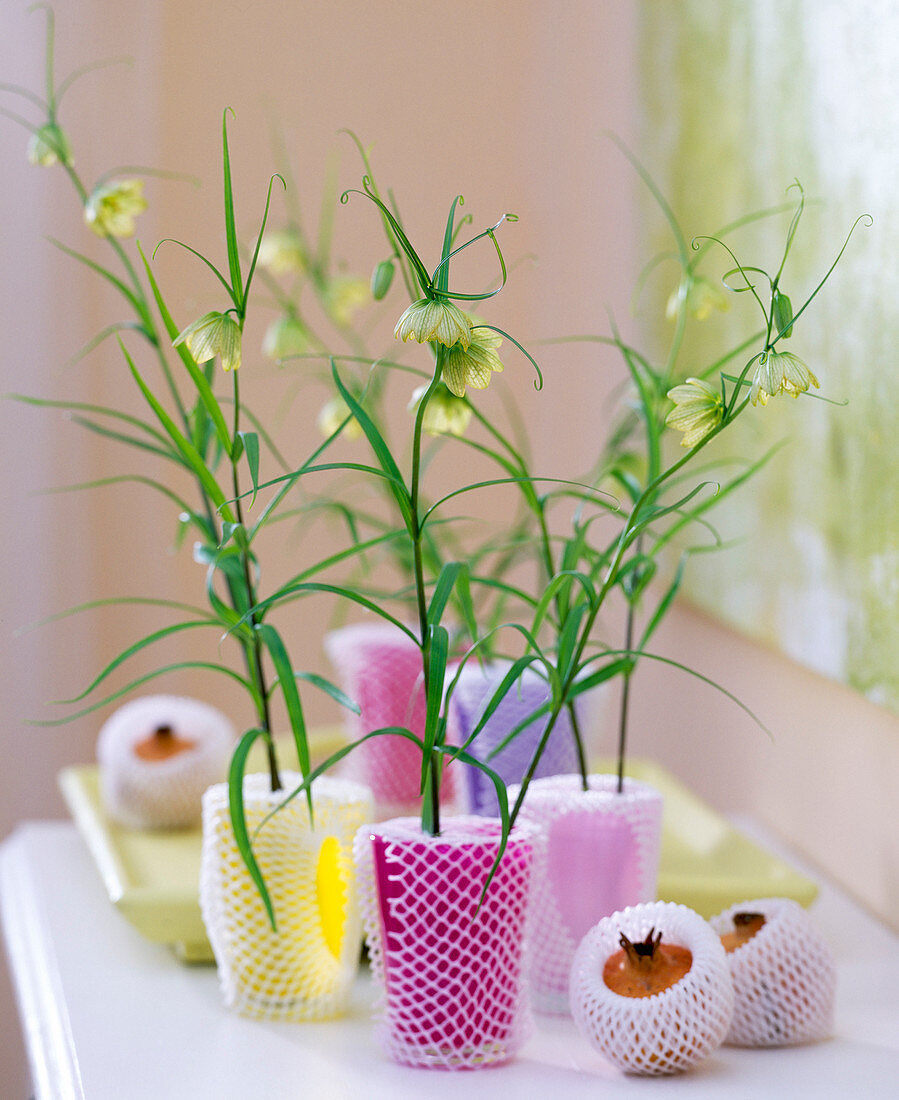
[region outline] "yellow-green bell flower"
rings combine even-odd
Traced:
[[[715,311],[728,311],[730,303],[727,294],[722,286],[701,275],[689,275],[684,278],[669,298],[666,308],[666,318],[670,321],[675,321],[683,308],[695,319],[699,321],[705,320]]]
[[[694,447],[721,423],[724,414],[723,397],[720,389],[703,380],[689,377],[686,382],[673,387],[666,396],[675,403],[675,408],[671,410],[666,418],[666,424],[676,430],[684,433],[681,445],[687,447]]]
[[[239,368],[241,364],[241,331],[239,326],[230,314],[211,311],[182,330],[173,342],[173,347],[184,343],[197,363],[202,363],[220,356],[222,368],[226,371]]]
[[[89,197],[84,208],[84,221],[98,236],[119,238],[132,236],[135,231],[135,218],[147,208],[147,202],[143,195],[143,181],[136,179],[125,179],[111,181],[96,188]]]
[[[324,302],[326,310],[334,321],[340,325],[349,325],[357,312],[371,301],[371,293],[369,283],[365,280],[352,276],[336,276],[328,279],[324,289]]]
[[[449,299],[422,298],[411,304],[402,315],[396,325],[394,334],[396,338],[404,342],[412,339],[419,343],[440,342],[449,348],[459,344],[464,350],[472,342],[472,326],[470,317]]]
[[[49,122],[42,125],[30,138],[26,150],[27,158],[31,164],[48,167],[60,162],[68,165],[72,165],[71,150],[68,140],[60,127],[56,123]]]
[[[813,373],[804,362],[792,353],[769,350],[761,356],[754,372],[750,393],[750,398],[753,405],[760,403],[764,406],[770,398],[785,392],[797,399],[800,393],[806,393],[811,386],[819,388],[819,382]]]
[[[472,409],[462,398],[455,396],[446,386],[440,385],[434,392],[428,402],[422,422],[422,428],[428,435],[437,436],[448,434],[458,436],[464,435],[472,416]],[[415,412],[428,387],[423,385],[414,391],[408,407],[410,412]]]
[[[458,397],[464,397],[466,385],[476,389],[484,389],[488,386],[492,372],[502,372],[504,368],[496,351],[502,343],[502,337],[487,327],[473,327],[471,331],[470,342],[467,347],[458,343],[448,349],[443,358],[443,380],[450,391]]]
[[[317,418],[317,427],[323,436],[328,437],[338,430],[348,417],[350,418],[343,428],[343,433],[350,441],[362,437],[362,428],[356,419],[351,416],[349,408],[343,398],[338,395],[329,400],[321,409]]]
[[[276,276],[287,274],[298,274],[305,271],[307,264],[302,240],[296,229],[288,228],[266,232],[261,243],[258,256],[258,264]]]
[[[313,343],[308,330],[301,320],[295,317],[285,315],[272,321],[267,328],[263,340],[262,349],[264,354],[272,359],[279,360],[291,356],[305,354],[311,350]]]

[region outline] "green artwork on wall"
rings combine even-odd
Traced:
[[[899,6],[872,0],[724,0],[644,1],[640,34],[645,116],[644,160],[676,211],[687,236],[712,232],[747,210],[767,208],[787,200],[786,188],[798,177],[810,199],[782,287],[795,303],[803,301],[830,266],[858,214],[871,213],[874,227],[857,229],[835,274],[785,346],[806,361],[821,382],[819,393],[840,404],[781,396],[736,425],[717,457],[757,455],[783,439],[783,447],[750,488],[715,512],[722,538],[736,541],[725,553],[705,555],[687,587],[693,602],[827,675],[843,680],[873,699],[899,711],[899,369],[899,101],[894,84],[899,65]],[[735,296],[730,312],[711,319],[680,359],[681,373],[746,335],[754,321],[749,294]],[[741,229],[728,238],[742,262],[776,269],[789,213]],[[701,270],[718,278],[732,265],[726,254],[712,249]],[[652,249],[671,247],[656,213],[645,219]],[[661,269],[653,277],[661,303],[667,291]]]

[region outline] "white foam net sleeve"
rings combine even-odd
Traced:
[[[196,699],[164,695],[153,695],[134,699],[117,709],[102,726],[97,743],[97,752],[103,801],[109,817],[131,827],[170,828],[193,826],[200,822],[202,795],[207,786],[224,780],[237,735],[230,721],[218,710]],[[150,739],[161,726],[167,728],[175,739],[192,742],[191,748],[164,759],[142,760],[135,752],[136,746]]]
[[[418,818],[401,818],[358,830],[355,845],[367,944],[378,993],[376,1005],[378,1040],[392,1060],[409,1066],[462,1069],[501,1063],[512,1057],[530,1033],[532,1023],[527,993],[526,957],[530,941],[531,888],[536,870],[545,858],[545,837],[539,829],[529,824],[517,824],[510,835],[507,849],[479,910],[481,894],[498,850],[501,823],[494,819],[464,815],[444,820],[440,837],[423,835]]]
[[[425,702],[421,652],[416,643],[394,625],[379,622],[354,624],[331,632],[324,638],[324,647],[342,689],[359,705],[361,714],[345,711],[345,723],[348,739],[354,741],[376,729],[394,726],[403,727],[423,739],[425,723]],[[343,774],[370,787],[375,799],[375,816],[379,819],[417,812],[421,804],[421,751],[414,743],[399,735],[383,735],[364,742],[344,758],[341,768]],[[448,811],[454,809],[456,797],[456,778],[463,766],[458,764],[444,772],[441,785],[441,805]]]
[[[671,1074],[688,1069],[712,1053],[724,1041],[733,1011],[733,993],[725,951],[710,925],[694,911],[674,903],[658,902],[632,907],[603,919],[584,937],[575,954],[571,974],[571,1012],[578,1029],[605,1058],[625,1072],[643,1075]],[[651,930],[663,932],[663,942],[685,947],[693,954],[690,970],[671,987],[653,995],[636,998],[613,992],[604,982],[603,969],[608,958],[620,950],[619,937],[622,932],[634,943],[644,940]]]
[[[713,918],[711,924],[720,935],[734,931],[734,915],[741,912],[762,913],[766,922],[751,938],[728,954],[735,995],[735,1012],[726,1042],[741,1046],[783,1046],[818,1040],[831,1035],[836,983],[836,964],[831,950],[815,926],[811,916],[794,900],[783,898],[767,898],[739,903]]]
[[[518,819],[534,822],[546,829],[548,849],[546,871],[536,885],[535,947],[531,959],[531,986],[534,1008],[545,1014],[567,1014],[569,1010],[569,978],[574,951],[585,933],[603,917],[630,906],[655,900],[660,852],[663,805],[660,793],[649,785],[626,777],[622,794],[617,793],[617,775],[589,775],[589,790],[584,792],[579,774],[537,779],[530,784]],[[510,806],[516,800],[520,787],[509,787]]]
[[[547,724],[549,715],[542,715],[523,728],[507,746],[490,756],[510,732],[550,698],[550,687],[535,671],[527,669],[510,689],[468,748],[469,752],[499,774],[506,785],[521,782]],[[473,660],[464,666],[451,696],[449,713],[454,743],[464,743],[479,722],[493,694],[508,671],[509,662],[495,662],[483,667]],[[577,768],[578,758],[569,714],[564,710],[558,717],[535,772],[538,777],[571,772]],[[495,789],[489,777],[475,767],[467,767],[463,773],[466,808],[473,813],[499,816],[499,809]],[[447,674],[448,684],[455,675],[456,669],[451,667]]]
[[[283,790],[272,793],[268,774],[248,774],[244,780],[245,810],[253,848],[274,906],[278,931],[273,931],[260,896],[240,856],[230,821],[227,784],[211,787],[203,797],[203,840],[200,881],[200,908],[219,971],[220,984],[226,1005],[242,1015],[267,1020],[318,1020],[337,1016],[345,1010],[360,958],[362,927],[352,850],[354,832],[372,817],[372,796],[365,787],[344,779],[322,777],[313,782],[315,829],[310,827],[307,802],[303,793],[274,815],[255,837],[254,830],[301,780],[296,773],[282,773]]]

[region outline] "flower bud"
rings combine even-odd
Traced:
[[[48,122],[41,126],[30,138],[27,147],[27,156],[30,163],[46,167],[51,166],[59,162],[68,165],[72,164],[71,150],[68,140],[60,127],[56,123]]]
[[[789,337],[792,332],[793,311],[789,297],[775,289],[773,296],[773,312],[775,332],[783,338]]]
[[[388,259],[380,262],[375,268],[372,274],[371,283],[371,293],[373,298],[377,301],[382,300],[387,294],[392,283],[394,272],[394,265],[393,260]]]

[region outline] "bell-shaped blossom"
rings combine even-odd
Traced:
[[[258,253],[258,264],[276,276],[303,273],[307,265],[306,256],[301,236],[294,228],[287,228],[267,231],[263,237]]]
[[[263,339],[262,350],[265,355],[276,360],[307,353],[313,346],[313,341],[307,328],[299,318],[286,315],[272,321],[267,328]]]
[[[318,415],[316,423],[321,434],[327,438],[343,426],[343,435],[352,440],[360,438],[363,433],[360,425],[356,419],[352,417],[348,406],[342,397],[338,395],[329,400],[321,409]]]
[[[27,157],[30,163],[41,166],[48,167],[60,162],[72,165],[71,149],[66,135],[56,123],[48,122],[41,126],[29,139],[26,151]]]
[[[670,321],[675,321],[684,307],[690,316],[699,321],[705,320],[715,311],[728,311],[730,303],[725,288],[702,275],[693,274],[684,277],[676,289],[669,297],[666,308],[666,318]]]
[[[423,417],[422,428],[428,435],[437,436],[448,434],[458,436],[464,435],[472,416],[472,409],[464,399],[456,396],[445,386],[440,385],[429,398]],[[410,411],[415,412],[428,387],[423,385],[414,391],[408,407]]]
[[[395,328],[395,337],[405,342],[412,339],[420,343],[438,342],[450,348],[457,345],[467,349],[472,340],[472,326],[470,317],[449,299],[427,297],[418,300],[410,305],[401,316]]]
[[[182,330],[173,342],[174,346],[184,343],[192,356],[197,363],[202,363],[220,356],[222,368],[226,371],[239,368],[241,361],[241,331],[239,326],[230,314],[211,311]]]
[[[324,289],[324,303],[328,313],[340,325],[345,326],[351,324],[356,313],[371,301],[371,290],[368,282],[354,276],[344,275],[329,278]]]
[[[811,386],[818,388],[819,383],[815,375],[801,359],[792,353],[769,350],[760,357],[754,373],[750,393],[750,398],[753,405],[760,403],[764,406],[770,397],[785,393],[797,398],[799,394],[807,392]]]
[[[485,389],[488,385],[493,372],[501,372],[504,368],[496,351],[502,343],[502,338],[491,329],[479,326],[471,329],[471,337],[468,346],[458,343],[448,349],[444,356],[442,377],[448,389],[459,398],[464,397],[466,385],[476,389]]]
[[[720,390],[706,381],[695,378],[688,378],[685,382],[674,387],[667,394],[668,398],[674,402],[675,406],[666,418],[666,424],[676,430],[685,433],[680,443],[686,447],[692,447],[700,442],[721,423],[724,413],[723,395]]]
[[[90,194],[84,208],[84,221],[98,236],[122,238],[132,236],[135,231],[135,217],[147,209],[147,202],[143,194],[143,181],[138,179],[123,179],[111,181],[98,187]]]

